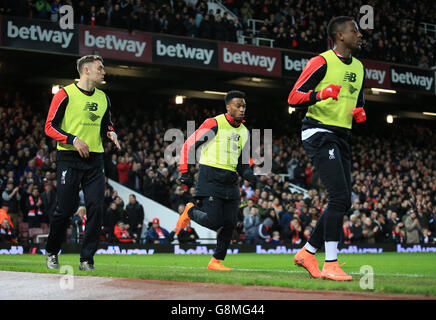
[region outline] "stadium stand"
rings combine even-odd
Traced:
[[[435,134],[429,122],[405,123],[391,127],[367,124],[352,137],[353,169],[352,173],[353,193],[353,205],[344,222],[344,242],[350,243],[383,242],[407,242],[408,220],[413,212],[418,222],[414,224],[419,231],[419,242],[435,242],[436,195]],[[272,241],[273,231],[280,231],[280,242],[302,243],[326,205],[326,197],[310,161],[303,151],[298,132],[299,119],[290,116],[284,127],[274,131],[273,160],[272,172],[266,176],[260,176],[255,187],[240,182],[241,194],[241,207],[238,226],[233,238],[233,243],[244,243],[243,221],[251,206],[256,208],[262,224],[259,229],[261,243]],[[177,164],[168,165],[163,156],[168,143],[162,140],[166,129],[173,128],[183,128],[189,119],[205,119],[218,112],[214,109],[203,108],[193,103],[186,103],[183,108],[162,98],[150,99],[149,104],[157,107],[146,111],[138,106],[131,106],[131,111],[113,109],[113,117],[123,145],[123,152],[117,153],[108,141],[105,145],[106,151],[106,175],[119,182],[119,164],[126,162],[128,166],[128,186],[164,205],[174,209],[192,199],[192,190],[181,189],[176,182],[178,175]],[[55,143],[44,135],[43,126],[50,97],[44,94],[37,100],[39,108],[35,108],[35,99],[22,92],[11,93],[4,91],[0,93],[0,176],[2,193],[8,181],[12,180],[20,189],[21,198],[25,199],[36,185],[43,194],[48,184],[56,187],[55,170]],[[47,231],[47,224],[42,223],[41,228],[29,229],[24,204],[20,202],[19,227],[19,241],[36,241],[37,236]],[[266,118],[249,115],[247,121],[251,128],[269,128],[271,123],[283,122],[283,115],[276,114]],[[115,192],[107,187],[105,204],[108,209],[113,201],[120,218],[127,219],[125,205]],[[289,191],[291,183],[308,189],[307,197],[300,193]],[[32,100],[32,110],[28,102]]]
[[[129,0],[99,1],[68,0],[64,1],[14,1],[2,0],[0,4],[0,14],[58,21],[60,5],[72,4],[75,14],[75,22],[80,24],[127,29],[131,32],[144,31],[233,42],[256,37],[271,39],[276,47],[315,52],[327,49],[326,23],[334,15],[347,15],[359,18],[357,8],[365,3],[361,1],[319,1],[273,0],[221,1],[237,18],[232,20],[230,15],[224,12],[210,12],[207,1],[159,0],[153,1]],[[418,230],[418,242],[434,242],[436,238],[436,163],[435,132],[429,122],[422,121],[414,123],[408,122],[388,127],[373,123],[363,125],[352,138],[353,169],[352,173],[353,205],[344,222],[343,243],[375,242],[409,242],[414,230]],[[253,207],[259,217],[259,242],[276,241],[271,235],[279,233],[279,241],[299,244],[304,242],[326,205],[326,196],[311,162],[304,152],[299,138],[300,118],[279,114],[257,115],[248,113],[248,126],[252,128],[270,128],[274,122],[282,125],[274,126],[273,163],[272,172],[266,176],[259,176],[256,186],[250,186],[240,181],[241,195],[241,207],[238,225],[233,238],[234,243],[245,242],[244,219]],[[51,97],[46,93],[32,95],[25,91],[14,92],[0,89],[0,191],[3,195],[9,180],[19,187],[20,198],[19,207],[18,241],[36,241],[38,236],[47,233],[53,201],[46,189],[56,188],[56,143],[44,135],[44,123]],[[187,119],[201,121],[222,111],[186,102],[182,109],[163,97],[150,100],[146,113],[140,104],[130,106],[131,112],[114,108],[113,117],[116,129],[123,145],[123,152],[117,153],[109,142],[105,144],[105,172],[108,177],[176,211],[193,197],[192,190],[181,189],[176,180],[179,174],[176,164],[168,164],[163,156],[168,143],[163,138],[166,129],[185,128]],[[436,23],[434,1],[426,0],[414,2],[400,1],[387,2],[375,0],[370,3],[374,8],[375,22],[381,25],[377,32],[365,29],[363,58],[413,65],[427,68],[434,67],[435,35],[429,27]],[[40,227],[29,228],[25,202],[35,185],[38,189],[43,201]],[[118,218],[127,221],[125,204],[107,184],[105,204],[105,211],[115,210]],[[298,187],[306,189],[306,193],[297,192]]]
[[[60,5],[69,4],[74,8],[75,23],[96,26],[103,26],[126,29],[133,33],[135,30],[233,42],[269,45],[276,47],[319,53],[328,48],[326,29],[327,23],[333,16],[344,15],[352,16],[359,22],[363,15],[358,9],[368,3],[362,0],[345,1],[341,0],[324,1],[278,0],[232,0],[212,1],[215,8],[217,3],[227,6],[234,16],[230,15],[224,10],[212,10],[208,1],[162,0],[144,1],[140,0],[88,1],[79,0],[55,1],[9,1],[0,1],[0,14],[19,16],[58,21]],[[411,65],[427,68],[435,67],[436,37],[436,4],[433,0],[407,1],[388,1],[376,0],[370,2],[374,13],[374,23],[378,28],[363,30],[363,49],[359,57],[369,59]],[[257,39],[266,39],[263,43]]]

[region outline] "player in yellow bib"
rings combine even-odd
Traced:
[[[327,30],[329,37],[334,43],[334,48],[323,53],[311,59],[306,65],[289,96],[288,104],[299,107],[309,107],[303,122],[301,136],[304,149],[313,162],[327,193],[328,199],[327,209],[321,214],[311,235],[304,247],[293,257],[296,264],[303,267],[315,278],[324,278],[340,281],[349,281],[353,278],[344,272],[337,262],[337,248],[340,238],[344,215],[351,206],[351,154],[349,142],[353,119],[357,122],[362,122],[366,120],[366,115],[364,110],[363,83],[365,76],[364,68],[361,62],[351,55],[355,51],[361,48],[362,36],[355,21],[350,17],[335,17],[329,22]],[[323,269],[319,269],[315,254],[324,245],[326,254]]]
[[[176,227],[176,234],[186,227],[191,219],[205,227],[217,231],[217,246],[212,258],[208,265],[209,270],[227,271],[231,269],[223,265],[221,261],[225,259],[234,228],[237,222],[237,216],[240,203],[240,192],[238,186],[238,174],[244,179],[254,184],[257,180],[250,167],[249,146],[249,136],[248,131],[244,124],[244,117],[246,108],[245,93],[238,91],[231,91],[226,94],[225,99],[227,113],[219,115],[213,118],[206,119],[200,127],[187,139],[182,148],[180,162],[181,182],[189,187],[193,184],[192,170],[196,162],[195,157],[197,149],[204,144],[199,161],[199,170],[196,185],[196,203],[188,203],[179,218]]]
[[[90,55],[77,59],[77,67],[80,77],[79,81],[64,87],[54,96],[50,107],[45,126],[46,134],[57,141],[57,201],[56,208],[50,223],[50,231],[46,247],[46,264],[49,269],[59,269],[58,255],[71,217],[77,208],[79,191],[81,186],[85,195],[86,217],[86,224],[79,265],[80,270],[94,270],[94,262],[93,257],[98,246],[103,214],[105,182],[103,162],[103,152],[102,137],[106,136],[120,149],[119,143],[110,118],[110,101],[106,94],[95,86],[104,80],[105,71],[104,70],[103,59],[99,56]]]

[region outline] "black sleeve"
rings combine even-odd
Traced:
[[[107,94],[106,93],[107,103],[107,108],[105,113],[102,119],[101,126],[101,131],[100,131],[102,136],[106,136],[106,133],[109,131],[114,131],[113,125],[111,117],[111,110],[110,112],[111,107],[111,103],[109,98]]]

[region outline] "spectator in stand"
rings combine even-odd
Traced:
[[[142,184],[144,179],[144,174],[142,168],[141,163],[134,161],[132,165],[131,169],[128,173],[128,187],[138,192],[141,192],[143,188]]]
[[[286,211],[282,214],[280,222],[281,228],[280,232],[284,240],[287,241],[291,239],[290,234],[290,223],[293,218],[295,208],[294,208],[293,204],[289,203],[291,204],[286,205]]]
[[[13,180],[8,179],[7,181],[6,188],[3,192],[2,195],[2,205],[7,208],[6,210],[11,218],[11,220],[13,224],[13,226],[18,226],[19,212],[19,201],[21,200],[20,187],[18,186],[14,187],[14,183]]]
[[[158,218],[154,218],[152,221],[152,226],[148,229],[147,236],[147,242],[153,243],[156,244],[166,244],[171,243],[174,239],[175,232],[173,231],[170,233],[164,228],[160,226]]]
[[[424,228],[423,227],[422,232],[420,235],[420,243],[428,244],[429,243],[434,243],[436,238],[436,235],[432,234],[432,232],[426,228]]]
[[[290,225],[290,235],[291,243],[294,245],[300,245],[302,242],[303,238],[303,234],[301,224],[299,219],[295,217],[295,218],[292,219]]]
[[[43,211],[49,223],[51,220],[56,207],[56,190],[53,189],[53,185],[52,182],[46,184],[45,189],[41,196],[42,200],[42,203]]]
[[[27,196],[26,201],[26,210],[27,214],[26,215],[29,228],[40,228],[40,224],[45,221],[43,214],[42,207],[42,200],[39,194],[39,190],[35,185],[32,189],[32,193]]]
[[[114,229],[118,221],[121,221],[121,217],[120,213],[117,209],[117,204],[113,201],[107,209],[104,218],[103,222],[104,232],[106,236],[106,238],[109,242],[113,242],[115,239],[114,233]]]
[[[213,15],[211,18],[207,13],[202,20],[199,26],[199,36],[200,38],[213,39],[215,32],[214,28]]]
[[[254,206],[254,202],[255,203],[253,199],[251,198],[250,197],[247,201],[247,205],[242,209],[243,215],[245,217],[249,215],[251,210]]]
[[[129,178],[129,172],[133,166],[132,161],[132,157],[128,156],[120,156],[118,160],[117,168],[119,180],[117,181],[121,184],[125,186],[128,186]]]
[[[105,26],[107,25],[108,17],[106,10],[104,6],[103,6],[101,7],[100,7],[96,15],[95,20],[95,25],[100,26]]]
[[[114,234],[116,239],[121,243],[131,243],[135,242],[131,237],[126,225],[121,221],[118,221],[114,228]]]
[[[273,208],[270,208],[266,217],[263,221],[263,223],[269,225],[271,234],[275,231],[279,231],[279,233],[281,229],[279,216],[275,209]]]
[[[195,23],[195,19],[191,17],[189,17],[188,20],[185,20],[184,24],[186,32],[185,36],[195,38],[198,36],[198,29]]]
[[[184,205],[188,202],[187,200],[187,196],[183,190],[184,189],[180,186],[176,186],[174,193],[170,196],[170,204],[171,208],[175,211],[178,211],[178,208],[181,206],[179,205]]]
[[[405,243],[406,241],[406,234],[404,228],[400,228],[399,224],[397,224],[392,231],[392,241],[394,241],[396,243]]]
[[[376,242],[376,238],[380,230],[377,224],[375,222],[374,223],[370,217],[366,217],[368,218],[365,218],[364,223],[362,229],[362,233],[366,243],[374,244]]]
[[[86,218],[86,207],[82,206],[80,207],[79,207],[75,215],[73,216],[72,221],[72,225],[71,242],[74,244],[78,243],[77,244],[82,242],[84,233],[85,232]]]
[[[417,217],[416,213],[413,211],[408,214],[408,215],[405,219],[404,225],[405,223],[406,237],[406,242],[409,244],[414,244],[419,243],[419,238],[420,234],[421,226]]]
[[[227,41],[228,39],[228,34],[227,25],[220,15],[217,15],[216,17],[215,28],[215,39],[219,41]]]
[[[191,227],[191,223],[189,222],[186,228],[181,230],[177,237],[179,243],[188,244],[196,244],[199,237],[195,229]],[[184,208],[183,206],[182,213]]]
[[[269,243],[274,244],[281,244],[280,233],[279,231],[273,231],[272,233],[272,237],[270,238]]]
[[[116,3],[110,15],[110,26],[116,28],[125,28],[126,24],[123,20],[121,16],[121,9],[119,4],[117,3]]]
[[[354,243],[361,243],[359,242],[363,241],[363,231],[362,227],[361,220],[359,217],[355,216],[356,217],[352,217],[350,221],[351,223],[350,228],[350,232],[351,242]]]
[[[126,222],[129,226],[129,233],[136,239],[140,237],[143,223],[144,219],[144,210],[142,204],[138,203],[135,195],[133,193],[129,197],[129,203],[126,207]]]
[[[16,234],[15,230],[14,229],[10,224],[8,219],[3,219],[1,224],[0,227],[0,243],[4,242],[8,242],[17,243]]]
[[[258,209],[255,207],[251,207],[251,208],[248,215],[244,218],[243,224],[245,232],[245,242],[248,244],[256,244],[260,243],[259,233],[258,232],[259,226],[261,222],[259,217],[258,214]]]
[[[14,226],[11,220],[11,218],[7,212],[7,208],[6,206],[2,206],[4,207],[0,208],[0,221],[8,220],[8,223],[10,227],[14,228]]]

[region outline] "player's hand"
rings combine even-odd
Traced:
[[[332,84],[317,92],[317,98],[320,102],[320,100],[325,100],[329,98],[331,98],[337,101],[338,99],[338,95],[340,91],[341,87],[341,85],[337,85]]]
[[[366,121],[366,115],[365,110],[361,107],[357,108],[354,108],[351,113],[351,116],[353,116],[356,122],[359,123]]]
[[[181,183],[189,187],[191,187],[193,184],[193,180],[192,176],[188,173],[182,173],[182,174],[179,179]]]
[[[79,155],[83,158],[88,158],[89,156],[89,146],[83,141],[76,137],[75,141],[74,142],[74,146],[79,153]]]
[[[117,138],[117,134],[116,133],[112,131],[108,131],[107,133],[107,137],[113,142],[118,150],[121,150],[121,147]]]

